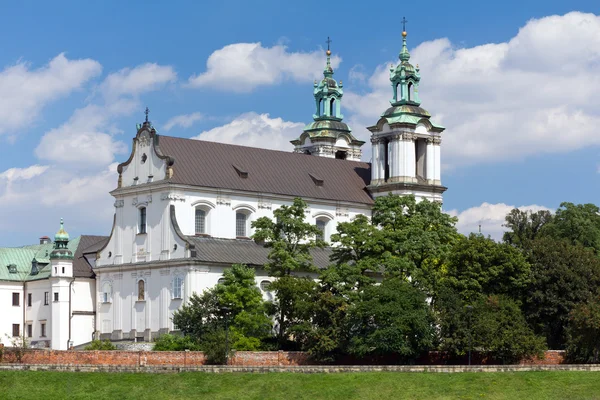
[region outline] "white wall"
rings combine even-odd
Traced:
[[[23,297],[23,284],[20,282],[10,282],[0,281],[0,308],[1,312],[0,323],[0,342],[7,346],[11,344],[10,340],[12,337],[12,324],[19,324],[21,335],[23,332],[23,308],[25,299]],[[13,306],[12,299],[13,292],[19,293],[19,306]]]
[[[51,313],[52,293],[49,280],[47,278],[42,280],[27,282],[26,287],[27,292],[32,294],[32,307],[26,307],[26,318],[27,322],[32,324],[32,337],[29,339],[33,342],[41,342],[36,345],[44,348],[44,342],[51,342]],[[41,336],[41,324],[43,321],[46,325],[46,336]],[[48,304],[45,306],[45,293],[48,292]]]

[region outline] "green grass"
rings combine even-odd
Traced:
[[[287,400],[306,399],[521,399],[600,399],[600,372],[527,372],[501,373],[376,373],[295,374],[289,373],[251,374],[233,373],[216,374],[191,372],[178,374],[88,373],[17,371],[2,371],[0,375],[0,399],[61,399],[65,398],[86,399],[180,399],[195,398],[218,399],[283,399]]]

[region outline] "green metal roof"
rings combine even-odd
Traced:
[[[30,245],[14,248],[0,248],[0,281],[18,281],[20,282],[44,279],[50,277],[49,257],[54,245],[53,243]],[[78,237],[68,242],[68,249],[75,253],[80,241],[81,237]],[[38,262],[38,267],[39,273],[35,275],[30,275],[32,264],[34,257]],[[11,273],[8,267],[10,265],[15,265],[17,273]]]

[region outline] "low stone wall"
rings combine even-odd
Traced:
[[[525,365],[496,365],[474,366],[457,365],[451,366],[364,366],[321,366],[317,365],[293,366],[274,366],[270,367],[258,366],[179,366],[149,365],[143,366],[97,365],[25,364],[0,364],[0,371],[6,370],[39,371],[90,372],[118,372],[141,373],[168,373],[191,372],[218,373],[268,373],[277,372],[300,373],[342,373],[375,372],[420,373],[453,373],[476,372],[484,373],[489,372],[516,372],[539,371],[600,371],[600,364]]]
[[[170,351],[127,351],[123,350],[107,351],[80,351],[76,350],[62,351],[38,349],[26,349],[19,363],[14,351],[10,348],[5,348],[2,363],[16,363],[28,365],[69,365],[73,366],[82,365],[88,366],[95,365],[129,367],[161,366],[182,367],[205,366],[206,359],[203,352],[187,351],[180,352]],[[304,352],[287,352],[283,351],[255,352],[237,351],[229,360],[229,366],[252,367],[280,367],[313,365],[317,364],[309,358],[308,354]],[[448,359],[444,353],[431,352],[428,357],[418,360],[415,364],[423,366],[462,365],[467,364],[467,359],[454,360]],[[537,359],[523,360],[520,364],[524,366],[559,365],[563,363],[565,355],[564,351],[548,351],[543,359]],[[342,360],[341,365],[352,366],[362,364],[375,366],[399,364],[398,360],[391,358],[368,360]],[[482,366],[496,364],[492,360],[482,359],[475,354],[472,359],[472,364]]]

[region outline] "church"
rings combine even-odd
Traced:
[[[441,202],[445,188],[442,184],[440,155],[442,126],[435,124],[421,104],[418,91],[421,77],[418,66],[411,65],[406,40],[407,35],[404,31],[398,65],[390,67],[391,105],[369,129],[371,133],[371,163],[361,161],[363,141],[358,140],[342,117],[343,83],[335,79],[328,48],[322,80],[314,82],[313,90],[315,110],[312,120],[291,144],[290,152],[277,151],[159,135],[148,118],[138,126],[129,158],[118,166],[115,189],[110,193],[114,198],[114,221],[109,237],[81,237],[70,243],[62,224],[53,244],[46,243],[47,248],[31,253],[35,261],[38,251],[50,251],[47,262],[36,269],[35,279],[31,260],[10,261],[10,249],[0,249],[0,268],[18,270],[15,276],[0,271],[0,297],[2,309],[11,308],[10,321],[1,321],[0,334],[11,336],[23,329],[30,340],[56,350],[89,342],[92,337],[102,339],[148,341],[173,330],[172,315],[194,292],[198,293],[217,284],[226,268],[238,262],[256,268],[256,283],[266,298],[273,298],[267,287],[271,280],[262,267],[267,261],[268,249],[252,240],[252,221],[264,216],[272,218],[274,210],[300,196],[309,204],[305,218],[319,228],[326,242],[335,231],[338,223],[351,221],[358,214],[370,216],[374,198],[391,193]],[[52,303],[51,311],[18,302],[11,307],[9,293],[22,297],[35,295],[35,302],[42,302],[42,291]],[[315,265],[324,269],[329,263],[329,249],[313,251]],[[35,285],[49,289],[32,289]]]

